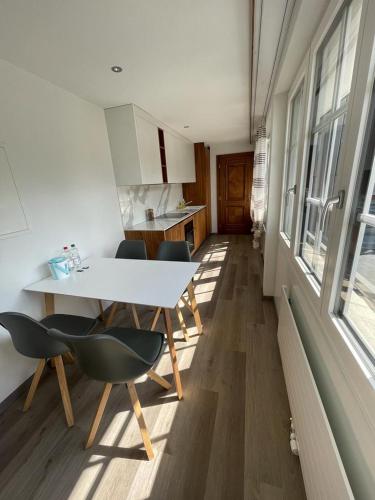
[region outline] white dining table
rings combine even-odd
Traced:
[[[201,331],[201,322],[192,284],[192,280],[199,266],[197,262],[179,262],[148,260],[135,260],[108,258],[88,258],[82,262],[83,272],[73,271],[67,279],[58,280],[48,277],[25,287],[26,291],[44,293],[45,299],[46,315],[55,313],[55,295],[63,295],[137,305],[152,306],[164,312],[167,338],[178,398],[182,399],[182,388],[173,336],[173,332],[170,311],[175,308],[184,292],[188,288],[190,303],[197,326]]]

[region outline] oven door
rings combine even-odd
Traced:
[[[185,236],[185,241],[187,241],[189,245],[189,248],[191,253],[193,252],[195,247],[194,240],[194,227],[193,220],[192,220],[184,226]]]

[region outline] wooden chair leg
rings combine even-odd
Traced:
[[[155,312],[152,322],[150,330],[153,331],[154,331],[158,320],[161,312],[161,308],[159,307],[158,307]]]
[[[46,363],[46,359],[40,359],[35,372],[28,392],[27,397],[24,404],[23,411],[26,412],[30,407],[33,399],[40,380],[43,371]]]
[[[164,309],[164,318],[166,327],[167,337],[167,341],[168,343],[174,377],[178,398],[180,401],[183,396],[182,386],[178,366],[177,356],[174,343],[172,323],[169,309]]]
[[[138,329],[140,329],[140,324],[136,308],[137,307],[133,304],[130,305],[133,319],[135,326]]]
[[[134,382],[130,383],[127,383],[127,385],[133,407],[138,423],[144,444],[146,451],[148,459],[151,460],[154,458],[154,455],[151,442],[146,425],[142,412],[141,406],[138,397],[135,387]]]
[[[104,321],[104,311],[102,303],[100,299],[99,298],[98,302],[100,313],[99,317],[101,321]]]
[[[87,441],[85,447],[86,449],[92,446],[101,420],[108,400],[112,387],[112,383],[106,383],[100,400],[99,405],[91,426]]]
[[[181,296],[181,299],[187,309],[193,314],[193,310],[191,306],[188,302],[186,298],[183,296]]]
[[[185,322],[182,312],[179,306],[177,304],[176,307],[176,312],[178,317],[182,332],[184,336],[185,341],[188,342],[189,340],[189,336]]]
[[[74,426],[74,421],[73,412],[71,404],[69,392],[67,384],[64,366],[61,354],[60,356],[53,357],[55,363],[56,371],[58,379],[61,395],[65,413],[68,427]]]
[[[109,315],[107,319],[106,324],[105,326],[108,327],[112,324],[113,320],[114,317],[118,307],[118,303],[116,302],[115,301],[112,305]]]
[[[67,364],[74,364],[75,362],[75,358],[72,352],[67,352],[62,355],[64,363]]]
[[[193,313],[197,329],[198,329],[198,333],[201,334],[202,332],[202,325],[200,315],[196,301],[195,295],[194,292],[194,288],[192,282],[190,282],[187,288],[188,290],[189,298]]]
[[[147,374],[150,379],[157,383],[165,389],[168,390],[173,386],[163,377],[162,377],[152,370],[150,370]]]

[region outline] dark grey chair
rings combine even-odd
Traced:
[[[126,259],[143,260],[147,260],[147,254],[146,245],[144,240],[123,240],[119,245],[116,253],[115,258]],[[118,308],[119,303],[115,303],[112,304],[106,323],[107,328],[112,324],[113,320]],[[140,329],[140,324],[136,308],[134,304],[130,304],[130,308],[132,313],[133,320],[136,328]],[[99,305],[102,319],[104,319],[104,314],[102,304],[99,299]],[[126,303],[122,305],[126,308]]]
[[[118,248],[116,253],[115,258],[130,259],[147,260],[147,254],[146,245],[144,240],[123,240],[120,244]]]
[[[148,458],[152,459],[154,455],[134,383],[135,379],[147,373],[166,388],[170,388],[170,384],[164,379],[156,380],[158,376],[151,369],[159,359],[164,350],[164,334],[155,332],[153,335],[149,332],[135,329],[114,327],[106,330],[102,333],[83,337],[78,337],[65,334],[55,329],[50,329],[48,333],[53,341],[64,342],[72,348],[82,369],[88,377],[106,383],[87,439],[86,448],[91,447],[94,441],[113,384],[119,384],[126,383],[128,388],[134,411],[136,415]]]
[[[164,241],[160,243],[156,256],[156,260],[172,261],[189,262],[191,261],[191,256],[188,242],[184,241]]]
[[[98,322],[94,319],[78,316],[59,314],[54,314],[46,317],[39,322],[26,315],[15,312],[4,312],[0,314],[0,325],[4,327],[10,334],[14,346],[17,351],[25,356],[39,360],[23,409],[23,411],[27,411],[30,407],[42,374],[47,360],[51,359],[56,367],[56,371],[66,418],[68,426],[74,425],[74,420],[70,397],[66,379],[62,355],[71,351],[67,344],[52,338],[47,333],[49,328],[56,328],[69,334],[74,338],[88,335]]]
[[[164,241],[160,243],[156,256],[156,260],[187,262],[191,262],[191,255],[188,242],[184,241]],[[183,293],[188,292],[189,300],[187,300],[183,294],[181,298],[184,304],[191,312],[194,316],[197,328],[200,334],[202,331],[202,324],[197,306],[192,283],[188,285],[188,289]],[[189,341],[189,336],[183,315],[181,309],[177,303],[176,307],[176,311],[185,341]],[[161,312],[161,308],[158,308],[155,313],[151,327],[152,331],[156,324]]]

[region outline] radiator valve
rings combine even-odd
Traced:
[[[295,428],[292,417],[290,420],[290,444],[291,450],[293,454],[298,456],[299,454],[298,443],[295,431]]]

